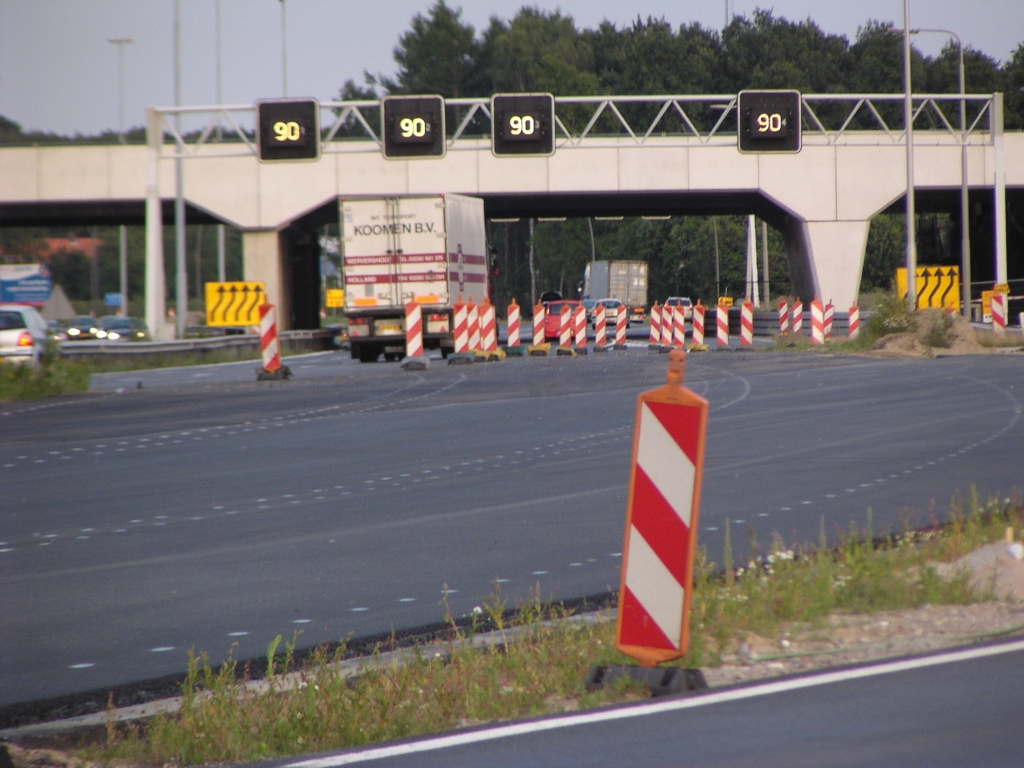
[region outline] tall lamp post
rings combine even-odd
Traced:
[[[959,70],[960,120],[961,142],[961,282],[963,313],[966,319],[971,320],[971,272],[969,226],[968,156],[967,149],[965,94],[965,79],[964,52],[961,39],[954,31],[942,29],[921,29],[910,30],[912,34],[925,33],[945,34],[955,40],[958,50]]]
[[[175,285],[176,307],[176,337],[182,340],[185,336],[187,325],[188,299],[187,286],[185,228],[185,212],[183,186],[183,158],[184,148],[181,138],[181,115],[179,111],[175,115],[177,133],[175,167],[175,217],[176,281]],[[174,0],[174,98],[176,107],[181,107],[181,85],[180,0]]]
[[[287,97],[288,93],[287,80],[287,57],[286,34],[286,4],[285,0],[279,0],[281,7],[281,41],[282,49],[282,74],[283,96]]]
[[[109,43],[118,46],[118,128],[119,140],[121,144],[125,144],[124,113],[124,46],[133,43],[133,39],[126,37],[119,37],[115,38],[108,38]],[[127,259],[127,234],[125,225],[119,225],[119,268],[121,303],[120,310],[123,315],[127,316],[129,311],[128,304]]]
[[[905,83],[904,106],[906,161],[906,258],[907,280],[907,300],[909,311],[915,312],[917,304],[916,263],[916,248],[914,183],[913,117],[911,67],[910,26],[909,0],[903,0],[904,14],[903,44],[904,52],[904,77]]]

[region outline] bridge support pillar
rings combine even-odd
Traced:
[[[278,330],[291,330],[290,321],[291,313],[291,292],[286,283],[287,274],[283,264],[283,252],[280,233],[275,230],[258,230],[242,232],[243,264],[244,281],[260,281],[264,283],[268,301],[277,307]]]
[[[850,307],[857,300],[870,221],[803,221],[789,217],[783,229],[794,292],[807,304],[816,295],[824,302],[832,301],[838,307]]]

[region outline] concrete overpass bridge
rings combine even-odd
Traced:
[[[76,223],[147,225],[146,319],[157,334],[167,334],[161,226],[171,221],[178,159],[189,223],[222,222],[242,230],[245,280],[264,280],[285,327],[312,327],[318,323],[317,227],[338,220],[339,197],[459,193],[482,196],[488,217],[704,214],[757,214],[783,233],[794,289],[808,299],[815,293],[843,308],[856,300],[870,219],[885,210],[901,210],[906,188],[905,131],[890,125],[901,111],[902,95],[803,95],[803,149],[797,154],[740,154],[735,143],[735,95],[560,97],[556,99],[557,151],[546,158],[495,157],[490,151],[488,99],[447,100],[458,119],[443,159],[384,160],[373,124],[378,102],[323,103],[323,157],[315,163],[260,164],[251,140],[252,105],[148,109],[148,145],[0,148],[0,226]],[[974,233],[986,252],[972,254],[987,280],[1024,279],[1024,252],[1008,254],[1005,197],[1024,193],[1024,134],[1002,132],[1002,94],[965,96],[965,123],[959,124],[959,95],[914,95],[915,201],[956,213],[964,168],[973,205],[989,214],[985,233]],[[177,115],[204,127],[185,138],[174,129]],[[213,142],[219,126],[228,139]]]

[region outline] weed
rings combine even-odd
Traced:
[[[174,715],[159,715],[143,727],[112,734],[107,743],[78,750],[81,756],[107,763],[126,760],[138,764],[190,765],[248,761],[341,748],[453,729],[474,724],[635,699],[650,693],[627,682],[588,694],[583,686],[591,665],[631,663],[614,649],[614,624],[608,619],[580,621],[559,605],[542,601],[538,586],[511,616],[497,584],[480,611],[501,634],[493,643],[472,642],[443,602],[450,633],[443,647],[414,648],[402,659],[374,654],[353,678],[343,671],[344,644],[332,652],[318,648],[300,665],[294,661],[295,635],[280,655],[281,636],[274,638],[267,650],[267,677],[257,688],[231,658],[214,668],[206,655],[190,653],[181,709]],[[1006,526],[1024,524],[1024,507],[1019,500],[979,503],[972,487],[966,512],[960,499],[954,499],[950,521],[944,527],[875,538],[870,514],[865,531],[853,527],[836,548],[825,548],[823,518],[819,546],[786,546],[776,533],[768,553],[722,573],[700,548],[695,561],[691,616],[691,647],[679,666],[715,666],[730,644],[750,633],[769,636],[784,622],[797,621],[824,626],[830,613],[888,610],[931,604],[967,603],[989,597],[972,592],[965,578],[940,579],[931,563],[953,560],[982,544],[1002,538]]]
[[[906,301],[894,293],[890,293],[876,301],[872,313],[863,326],[863,335],[872,341],[887,335],[912,331],[916,330],[916,318],[908,309]]]
[[[90,373],[85,365],[43,356],[38,367],[32,367],[27,364],[0,362],[0,401],[42,398],[87,391]]]

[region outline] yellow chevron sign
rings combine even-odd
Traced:
[[[960,289],[959,266],[938,266],[936,267],[916,267],[917,309],[932,308],[943,308],[958,312],[960,305]],[[896,273],[897,294],[904,298],[907,294],[906,268],[897,268]]]
[[[266,301],[265,287],[263,282],[207,282],[205,286],[206,308],[206,325],[211,326],[243,326],[259,324],[259,306]]]

